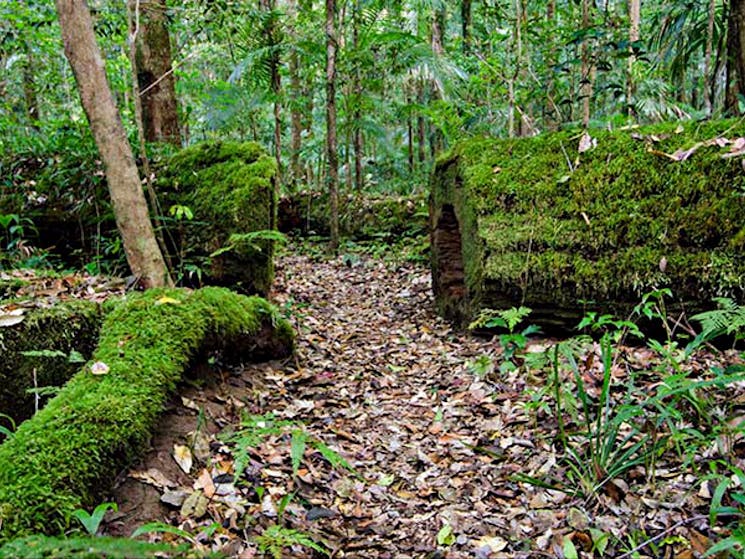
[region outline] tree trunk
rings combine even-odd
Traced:
[[[104,163],[115,219],[122,238],[125,252],[131,271],[145,288],[170,285],[171,281],[162,255],[155,238],[137,170],[129,143],[106,78],[104,62],[95,38],[91,16],[84,0],[55,0],[63,39],[65,54],[69,61],[76,79],[83,107],[89,121],[94,138]]]
[[[330,248],[335,254],[339,245],[338,182],[337,129],[336,94],[336,59],[338,47],[335,22],[336,16],[336,0],[326,0],[325,7],[326,57],[326,144],[327,166],[327,181],[330,203]]]
[[[472,0],[461,0],[461,13],[462,35],[462,49],[464,54],[469,54],[471,50],[471,35],[472,13]]]
[[[712,81],[712,74],[711,65],[713,46],[716,5],[716,0],[710,0],[709,5],[705,50],[703,78],[703,97],[704,107],[707,118],[711,118],[713,105],[712,94],[712,89],[710,85]]]
[[[362,96],[363,94],[359,45],[359,16],[361,8],[360,0],[355,0],[354,8],[353,27],[353,47],[356,54],[353,81],[354,114],[353,119],[354,167],[355,189],[358,193],[362,191],[363,187],[362,161],[363,157],[363,142],[361,125],[362,115]]]
[[[274,134],[273,133],[274,152],[277,168],[277,187],[281,182],[281,155],[282,151],[281,142],[282,123],[281,116],[281,85],[280,62],[279,52],[277,48],[279,41],[277,34],[277,24],[275,15],[272,13],[275,8],[275,0],[260,0],[261,9],[266,13],[267,18],[267,22],[263,31],[264,35],[264,46],[269,47],[271,51],[269,56],[270,86],[273,98]]]
[[[34,76],[35,65],[32,51],[28,44],[24,42],[25,56],[25,60],[22,70],[23,90],[26,106],[26,111],[30,126],[34,129],[39,130],[39,120],[40,116],[36,86]]]
[[[584,129],[588,128],[591,115],[591,100],[593,92],[592,75],[589,44],[589,40],[586,36],[583,40],[581,50],[581,71],[580,94],[582,101],[582,125]],[[585,30],[589,29],[589,11],[590,9],[589,0],[582,0],[582,28]]]
[[[299,60],[297,50],[293,48],[290,52],[289,59],[290,92],[291,100],[290,118],[291,122],[291,142],[290,165],[291,179],[289,182],[292,190],[296,190],[302,174],[302,168],[300,162],[300,154],[302,138],[302,115],[300,110],[301,90],[301,84],[299,72]],[[296,0],[294,0],[289,4],[288,11],[288,19],[293,22],[297,20],[297,7]],[[295,42],[295,29],[291,26],[289,32],[293,45]]]
[[[150,142],[167,142],[178,146],[182,145],[179,127],[178,108],[175,91],[175,81],[172,69],[170,39],[166,23],[166,0],[128,0],[128,6],[134,16],[133,21],[134,29],[129,30],[135,37],[135,63],[142,106],[142,115],[145,139]]]
[[[635,92],[635,84],[633,78],[633,68],[636,58],[634,52],[634,44],[640,40],[640,36],[641,0],[628,0],[629,22],[629,32],[630,52],[628,60],[627,73],[626,102],[628,116],[634,115],[633,103],[633,99]]]
[[[554,91],[555,87],[554,72],[554,67],[556,64],[556,44],[552,33],[552,37],[546,37],[549,41],[547,60],[547,64],[549,71],[546,87],[546,101],[547,105],[546,112],[546,126],[549,131],[556,131],[562,119],[554,100]],[[548,0],[546,12],[546,18],[550,29],[553,30],[556,24],[556,4],[555,0]]]
[[[745,0],[731,0],[728,21],[728,38],[727,81],[728,87],[726,109],[731,114],[739,114],[739,95],[745,93]]]

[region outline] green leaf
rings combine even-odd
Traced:
[[[437,532],[437,541],[438,545],[443,546],[449,546],[455,543],[456,538],[454,536],[452,527],[447,523]]]
[[[77,509],[72,513],[74,517],[78,519],[91,537],[92,536],[96,535],[105,514],[110,509],[117,512],[118,508],[116,503],[107,502],[98,505],[91,514],[83,509]]]
[[[565,535],[563,542],[563,551],[565,559],[579,559],[579,555],[577,550],[575,546],[569,537]]]
[[[300,429],[297,429],[292,431],[291,444],[291,459],[293,475],[297,475],[299,468],[305,452],[308,436],[306,432]]]
[[[166,533],[178,536],[190,541],[194,541],[194,536],[190,533],[186,531],[165,523],[156,521],[144,524],[138,528],[132,533],[132,537],[135,538],[142,535],[152,533]]]

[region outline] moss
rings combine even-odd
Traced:
[[[349,196],[342,199],[340,205],[340,233],[355,240],[366,240],[387,237],[395,239],[404,236],[412,237],[427,233],[427,203],[423,195],[401,196]],[[329,201],[327,195],[314,192],[302,191],[281,199],[279,205],[279,229],[284,232],[299,231],[303,233],[328,234]]]
[[[93,302],[78,300],[60,301],[49,308],[41,307],[27,309],[22,323],[0,328],[0,352],[3,356],[0,366],[0,413],[10,416],[17,423],[31,416],[34,411],[34,396],[26,391],[34,387],[52,387],[61,386],[78,370],[79,364],[71,363],[69,357],[74,350],[85,359],[90,358],[97,341],[102,315],[99,305]],[[61,356],[29,357],[22,354],[31,351],[59,352]]]
[[[276,220],[276,202],[275,197],[276,163],[258,143],[216,142],[201,143],[183,150],[168,159],[159,174],[159,188],[166,193],[167,205],[178,204],[188,206],[194,214],[194,221],[185,223],[177,251],[186,261],[207,262],[208,282],[220,285],[227,285],[246,293],[268,294],[273,278],[273,262],[274,246],[270,240],[248,246],[238,247],[211,258],[210,254],[221,248],[228,246],[230,235],[275,229]]]
[[[0,447],[0,541],[34,533],[59,534],[69,528],[72,512],[78,507],[92,507],[109,487],[122,467],[132,462],[146,446],[152,428],[167,399],[189,364],[208,351],[221,350],[225,358],[239,359],[270,354],[285,355],[291,351],[293,334],[289,325],[278,317],[273,307],[263,299],[238,295],[223,288],[207,288],[196,291],[161,289],[131,295],[108,314],[102,327],[99,343],[92,360],[109,366],[108,374],[92,375],[90,363],[83,367],[39,413],[21,425],[15,434]]]
[[[742,300],[745,289],[745,263],[742,256],[745,216],[745,176],[738,158],[722,159],[723,148],[701,145],[687,161],[676,161],[664,156],[717,137],[734,138],[745,134],[745,126],[739,121],[721,121],[708,123],[668,124],[623,131],[591,131],[598,144],[594,149],[578,155],[579,132],[565,132],[518,140],[476,139],[462,142],[438,162],[432,185],[432,212],[446,204],[453,204],[462,229],[466,295],[460,305],[464,317],[498,301],[509,306],[549,304],[570,310],[581,299],[590,299],[605,307],[636,301],[644,292],[670,286],[681,301],[703,302],[722,294]]]

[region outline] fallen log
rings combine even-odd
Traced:
[[[485,309],[502,309],[524,305],[534,309],[529,321],[556,330],[573,328],[587,309],[626,314],[646,292],[666,288],[672,289],[678,309],[693,311],[708,307],[713,296],[726,296],[742,302],[745,291],[745,219],[743,155],[745,128],[739,120],[706,123],[668,124],[619,131],[563,132],[522,139],[474,139],[463,141],[437,162],[431,185],[430,214],[433,287],[439,312],[456,323],[467,323]]]
[[[197,291],[170,289],[149,290],[143,294],[131,294],[105,317],[95,355],[38,414],[24,423],[0,448],[0,542],[36,533],[59,535],[69,528],[73,511],[83,507],[92,508],[111,486],[118,472],[137,458],[146,447],[152,428],[168,397],[190,364],[218,350],[225,361],[287,356],[293,347],[293,331],[266,300],[236,294],[224,288],[205,288]]]

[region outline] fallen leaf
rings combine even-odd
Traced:
[[[109,366],[105,363],[101,361],[97,361],[91,365],[90,370],[92,374],[97,376],[104,375],[108,374],[110,370]]]
[[[192,455],[190,450],[187,446],[175,444],[174,447],[173,457],[176,462],[183,471],[188,474],[191,469],[193,464],[193,460]]]
[[[164,296],[156,300],[155,305],[158,306],[166,304],[172,304],[176,305],[182,303],[182,301],[166,296]]]

